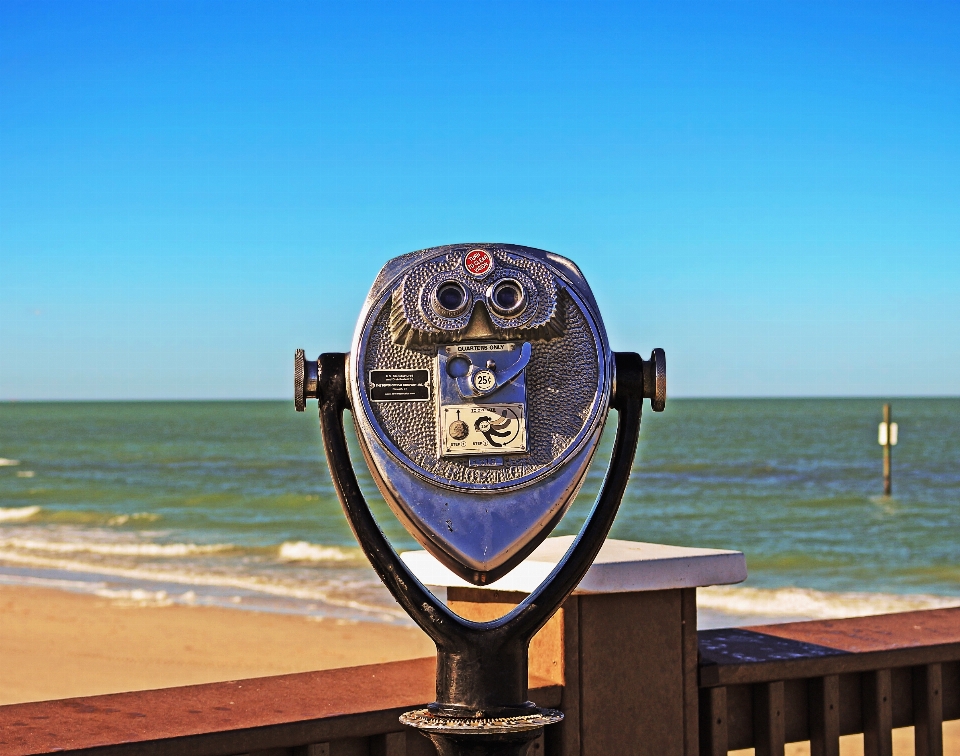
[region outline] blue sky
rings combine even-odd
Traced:
[[[545,248],[574,258],[593,285],[616,350],[667,349],[671,396],[958,395],[960,389],[960,5],[929,3],[540,3],[64,2],[4,2],[0,6],[0,399],[288,398],[293,350],[346,350],[362,299],[383,261],[416,248],[461,241],[503,241]]]

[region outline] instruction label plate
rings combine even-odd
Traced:
[[[524,403],[450,404],[442,406],[440,420],[441,454],[446,456],[463,455],[497,455],[507,453],[521,453],[527,451],[525,408]]]
[[[371,401],[379,402],[384,401],[426,401],[430,399],[430,370],[369,370],[369,389]]]

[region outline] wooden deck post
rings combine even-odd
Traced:
[[[696,586],[737,582],[747,576],[740,552],[682,548],[608,540],[584,580],[558,613],[534,638],[530,650],[530,674],[562,683],[563,722],[547,734],[546,751],[553,756],[699,756],[699,729]],[[447,586],[449,607],[466,618],[485,621],[503,615],[535,589],[566,551],[573,538],[549,538],[522,566],[489,588],[473,588],[449,573],[424,552],[402,555],[420,580],[429,585]]]
[[[695,717],[688,718],[685,684],[684,627],[681,623],[683,589],[580,596],[580,735],[582,756],[605,756],[609,754],[634,754],[646,756],[695,756],[696,740],[688,743],[687,733],[698,725]]]
[[[684,623],[684,607],[695,603],[694,588],[659,591],[570,596],[560,611],[532,640],[530,654],[530,675],[564,684],[563,705],[565,719],[551,739],[561,756],[604,756],[609,753],[660,756],[695,756],[699,753],[697,727],[696,696],[696,655],[688,659],[696,641],[696,624],[688,618]],[[460,615],[480,622],[500,616],[524,599],[526,594],[473,588],[449,588],[448,603]]]

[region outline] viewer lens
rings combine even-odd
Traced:
[[[454,281],[447,281],[439,285],[434,295],[434,307],[438,313],[447,317],[454,317],[462,312],[467,302],[467,295],[465,290],[462,285]]]
[[[514,286],[508,285],[503,285],[496,290],[495,297],[498,307],[504,310],[511,310],[516,306],[520,299],[520,293]]]
[[[453,311],[459,309],[462,305],[465,298],[464,293],[460,287],[454,284],[445,284],[438,290],[438,300],[445,309]]]
[[[511,316],[519,314],[524,309],[526,302],[525,294],[522,286],[517,280],[507,279],[496,284],[488,295],[492,309],[501,316]]]

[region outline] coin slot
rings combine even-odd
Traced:
[[[459,378],[467,375],[470,369],[471,365],[470,361],[463,357],[454,357],[448,361],[446,369],[448,374],[449,375],[454,378]]]

